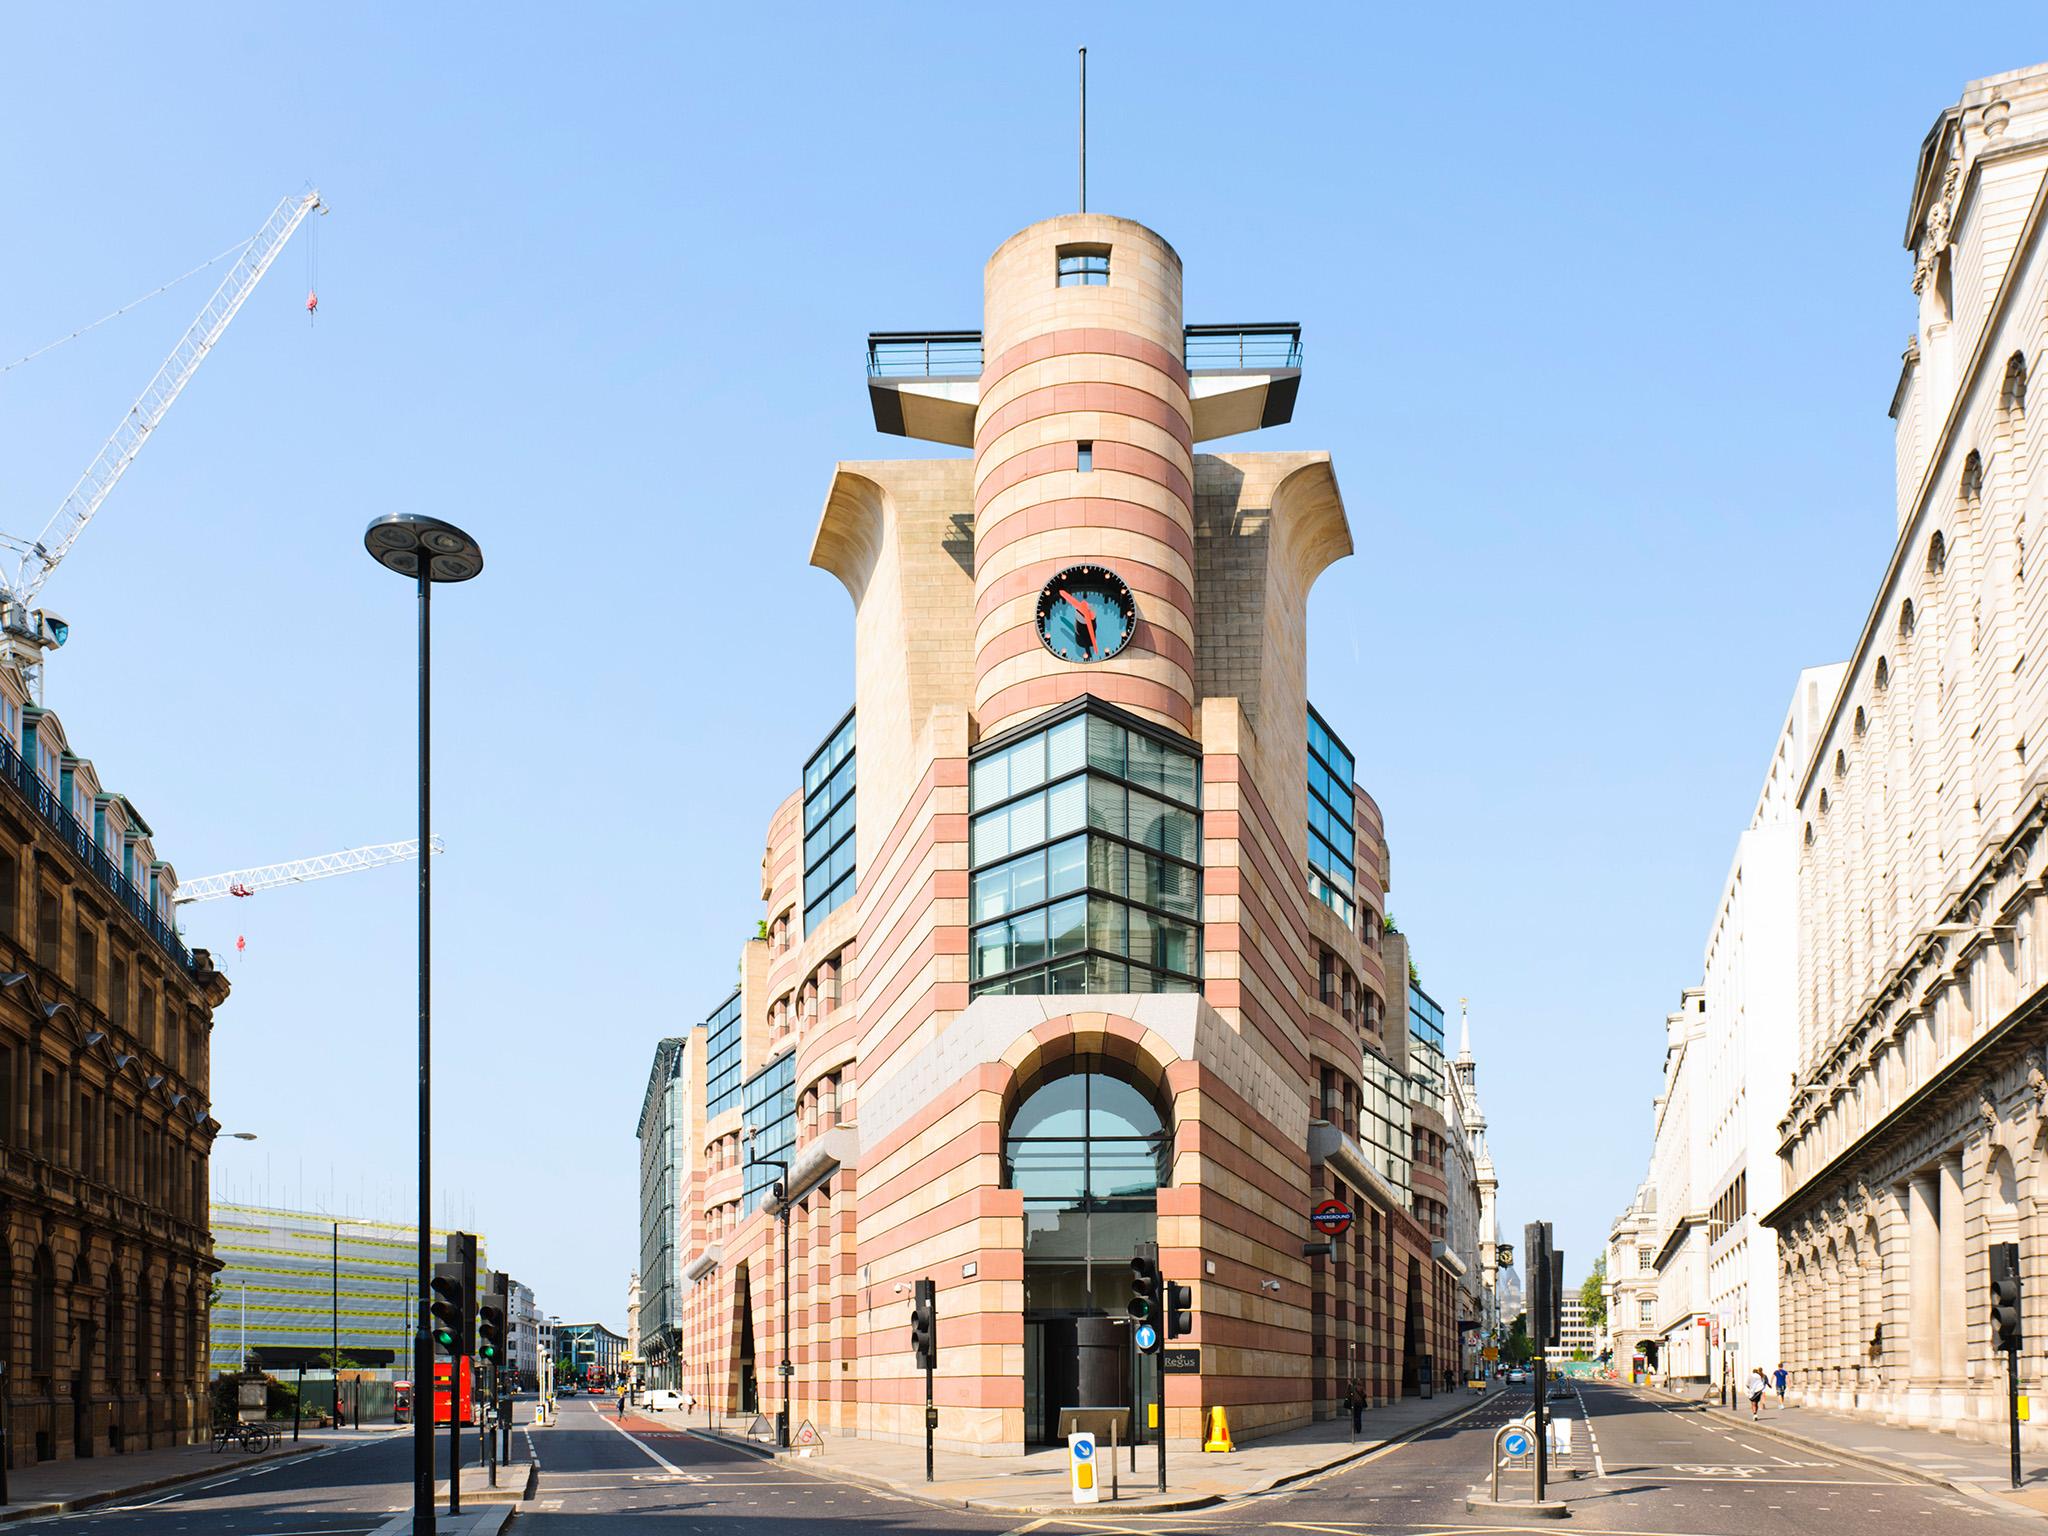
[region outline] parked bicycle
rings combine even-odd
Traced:
[[[272,1449],[278,1442],[278,1430],[264,1421],[215,1420],[211,1449],[216,1453],[231,1446],[245,1452],[262,1453]]]

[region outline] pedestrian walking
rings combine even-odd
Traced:
[[[1367,1395],[1361,1381],[1354,1377],[1351,1383],[1345,1399],[1345,1406],[1350,1410],[1353,1435],[1362,1431],[1362,1418],[1367,1402]]]
[[[1788,1375],[1785,1365],[1781,1362],[1774,1372],[1774,1383],[1781,1410],[1785,1407],[1786,1394]]]
[[[1753,1420],[1759,1419],[1761,1401],[1768,1388],[1768,1382],[1761,1367],[1754,1367],[1745,1385]]]
[[[617,1408],[617,1418],[622,1422],[627,1404],[627,1389],[622,1386],[619,1392]]]

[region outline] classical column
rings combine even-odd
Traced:
[[[1816,1355],[1826,1366],[1826,1381],[1829,1388],[1838,1391],[1846,1381],[1841,1288],[1842,1269],[1839,1258],[1831,1247],[1821,1277],[1821,1345]]]
[[[1908,1244],[1909,1378],[1914,1385],[1930,1384],[1939,1370],[1938,1332],[1940,1325],[1940,1226],[1937,1215],[1938,1181],[1934,1172],[1915,1174],[1908,1186],[1909,1226]]]
[[[1940,1372],[1944,1381],[1959,1385],[1967,1375],[1968,1343],[1967,1312],[1968,1288],[1965,1277],[1965,1202],[1960,1151],[1944,1157],[1940,1165],[1939,1224],[1939,1304]]]

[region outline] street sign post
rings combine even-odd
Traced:
[[[1070,1486],[1073,1503],[1099,1503],[1101,1498],[1096,1466],[1096,1446],[1094,1434],[1087,1432],[1078,1432],[1068,1435]]]

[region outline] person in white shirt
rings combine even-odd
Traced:
[[[1754,1421],[1759,1418],[1761,1402],[1768,1388],[1768,1382],[1760,1367],[1753,1367],[1745,1386]]]

